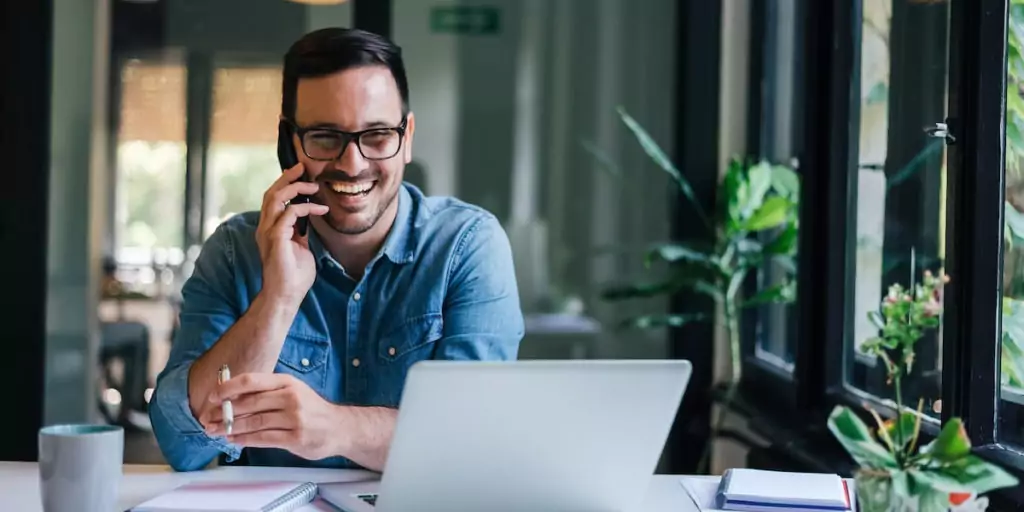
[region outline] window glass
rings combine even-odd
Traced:
[[[185,137],[186,67],[168,58],[148,60],[134,59],[125,61],[121,68],[119,117],[116,147],[115,220],[116,259],[126,269],[123,277],[143,293],[157,281],[150,265],[158,260],[180,260],[184,234],[184,188],[186,149]]]
[[[891,0],[866,0],[862,5],[859,76],[859,115],[853,115],[859,122],[856,179],[856,231],[849,245],[854,254],[850,264],[852,273],[850,300],[845,359],[845,381],[851,389],[885,400],[892,398],[892,387],[887,385],[884,364],[861,353],[861,343],[877,335],[878,328],[868,319],[868,312],[876,310],[890,285],[898,282],[905,286],[920,280],[924,271],[941,272],[943,267],[946,170],[944,140],[925,128],[945,120],[947,69],[948,2],[895,2]],[[935,334],[928,334],[918,343],[918,360],[903,389],[907,404],[915,404],[923,398],[925,410],[936,416],[940,410],[942,329]]]
[[[210,145],[207,153],[204,238],[210,235],[220,223],[232,216],[246,211],[259,210],[263,193],[281,172],[276,153],[277,121],[280,114],[282,73],[280,67],[232,67],[224,66],[214,70]]]
[[[1007,94],[1005,192],[1005,218],[1003,248],[1003,298],[1001,348],[1001,400],[998,431],[1001,439],[1018,444],[1024,442],[1024,388],[1024,212],[1024,141],[1024,98],[1021,93],[1024,82],[1024,59],[1021,52],[1021,43],[1024,36],[1024,5],[1012,5],[1010,11],[1008,34],[1008,69]]]
[[[802,29],[800,3],[796,0],[780,0],[764,3],[763,40],[758,42],[762,57],[760,87],[751,88],[750,94],[761,94],[759,136],[752,151],[760,152],[760,156],[774,163],[789,165],[799,173],[801,169],[796,157],[800,152],[798,145],[803,138],[800,123],[802,112],[802,97],[799,91],[802,80]],[[754,353],[757,359],[773,368],[787,372],[793,372],[796,344],[796,309],[792,303],[772,303],[757,307],[757,326]],[[795,272],[791,265],[784,265],[772,260],[758,270],[756,291],[783,284],[795,278]],[[773,233],[764,240],[770,241],[777,234]]]

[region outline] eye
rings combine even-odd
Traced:
[[[376,131],[366,132],[361,137],[361,143],[368,145],[382,145],[387,143],[397,135],[393,130],[374,130]]]
[[[306,138],[307,144],[310,144],[325,148],[335,148],[339,146],[341,142],[341,138],[339,134],[324,131],[322,132],[314,132],[316,131],[307,133]]]

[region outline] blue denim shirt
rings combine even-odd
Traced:
[[[474,360],[515,360],[524,331],[509,240],[496,218],[485,211],[452,198],[425,197],[414,185],[401,185],[396,220],[378,255],[369,263],[360,281],[351,279],[310,230],[310,248],[317,260],[317,276],[288,332],[274,372],[295,375],[330,402],[341,404],[398,407],[409,366],[423,359]],[[165,369],[159,374],[149,411],[158,444],[169,464],[178,471],[202,469],[223,451],[230,462],[240,457],[241,449],[220,437],[209,437],[191,412],[188,397],[188,374],[191,364],[208,349],[244,314],[261,288],[261,262],[255,239],[259,212],[249,212],[229,219],[205,242],[192,275],[184,284],[180,326]],[[250,465],[335,467],[358,467],[342,457],[308,461],[281,449],[245,448]]]

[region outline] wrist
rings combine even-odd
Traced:
[[[253,301],[252,306],[259,309],[261,313],[268,314],[273,317],[282,316],[287,317],[290,321],[298,311],[304,296],[296,296],[292,294],[277,292],[271,289],[264,288],[257,295]]]
[[[353,430],[350,425],[352,417],[351,412],[352,407],[343,405],[331,404],[331,425],[333,425],[332,431],[336,433],[330,437],[329,443],[331,447],[330,451],[333,455],[343,457],[349,457],[351,453],[353,444]]]

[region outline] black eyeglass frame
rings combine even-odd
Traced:
[[[300,127],[293,121],[289,119],[282,119],[292,130],[299,140],[303,153],[313,161],[334,161],[341,157],[353,141],[362,157],[368,160],[377,161],[387,160],[396,156],[401,150],[406,132],[408,119],[408,115],[404,114],[400,125],[392,127],[377,127],[355,132],[349,132],[332,128],[322,127]],[[334,133],[340,135],[343,139],[344,143],[336,156],[332,158],[316,158],[311,156],[306,149],[304,138],[305,134],[313,131]],[[367,157],[364,152],[360,141],[361,136],[365,134],[379,131],[396,131],[399,136],[399,142],[394,153],[386,157]]]

